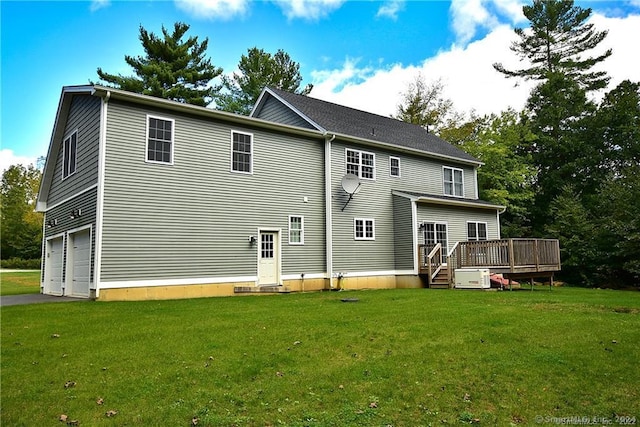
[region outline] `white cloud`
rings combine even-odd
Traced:
[[[393,20],[396,20],[400,11],[404,9],[404,5],[405,1],[403,0],[391,0],[387,1],[381,5],[375,17],[384,17],[389,18]]]
[[[358,61],[347,59],[342,68],[330,70],[320,70],[312,72],[313,91],[310,96],[386,116],[394,114],[402,92],[406,90],[407,84],[420,72],[429,83],[441,78],[444,85],[443,95],[453,101],[454,108],[461,112],[473,111],[481,115],[501,112],[510,107],[519,110],[523,108],[534,83],[508,79],[493,69],[492,64],[500,61],[506,68],[511,69],[523,66],[517,56],[508,48],[516,37],[511,26],[503,25],[495,28],[487,36],[464,47],[455,45],[416,65],[405,66],[398,64],[385,68],[377,68],[367,65],[360,66]],[[592,19],[599,31],[609,29],[609,34],[603,43],[614,48],[613,54],[603,65],[611,77],[609,90],[625,79],[640,81],[640,69],[634,65],[637,49],[635,45],[640,38],[640,16],[636,15],[625,18],[609,18],[595,14]]]
[[[14,165],[21,164],[25,166],[32,164],[35,166],[37,162],[37,158],[32,158],[24,156],[18,156],[14,154],[13,150],[9,149],[0,149],[0,173],[2,173],[11,166]]]
[[[465,44],[474,38],[479,28],[490,30],[497,28],[502,22],[506,21],[512,24],[516,24],[525,20],[522,10],[522,7],[525,2],[521,0],[452,0],[450,10],[452,22],[451,24],[459,43]]]
[[[345,0],[273,0],[283,11],[283,12],[288,19],[302,18],[310,21],[319,19],[326,16],[333,11],[341,7]]]
[[[249,5],[249,0],[174,0],[177,7],[196,18],[211,19],[218,19],[227,20],[237,16],[241,16],[247,13]]]
[[[92,0],[90,7],[90,12],[94,12],[100,9],[108,7],[111,3],[110,0]]]

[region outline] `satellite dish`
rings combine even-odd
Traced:
[[[361,185],[359,177],[357,175],[348,173],[342,178],[341,183],[343,190],[351,196],[358,193],[360,191]]]

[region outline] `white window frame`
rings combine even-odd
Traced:
[[[442,171],[443,190],[443,194],[447,196],[463,198],[465,193],[464,184],[464,169],[447,166],[443,166]],[[447,185],[448,181],[446,181],[446,170],[451,170],[452,181],[450,182],[452,186],[452,194],[447,194]],[[461,182],[460,181],[461,187],[461,194],[456,194],[456,187],[455,174],[456,170],[460,172]]]
[[[466,230],[467,237],[467,241],[484,241],[489,240],[489,236],[488,223],[483,221],[467,221],[467,232]],[[477,227],[481,224],[484,224],[485,230],[485,237],[484,239],[480,239],[479,227]],[[469,236],[469,226],[470,224],[474,224],[475,231],[476,235],[475,238],[471,238],[471,236]]]
[[[255,142],[253,133],[235,130],[231,130],[230,151],[230,171],[233,173],[243,174],[248,175],[252,175],[254,170],[253,168],[254,152],[254,144]],[[250,143],[249,162],[249,171],[243,171],[234,169],[234,134],[249,136],[251,141]],[[247,154],[246,152],[241,154]]]
[[[444,221],[435,221],[427,220],[422,222],[424,226],[421,231],[423,239],[423,242],[426,246],[427,242],[427,229],[426,224],[433,225],[433,235],[430,237],[433,237],[433,244],[442,243],[438,238],[438,232],[439,234],[438,226],[444,226],[445,230],[445,241],[442,250],[442,262],[446,264],[449,248],[448,248],[450,240],[449,235],[449,229],[448,222]]]
[[[354,149],[349,148],[345,148],[345,171],[349,174],[349,164],[356,165],[356,163],[350,163],[348,159],[349,159],[349,152],[358,153],[357,174],[356,174],[361,180],[376,181],[376,158],[375,153]],[[363,163],[362,160],[363,154],[372,156],[373,161],[372,168],[372,177],[363,177],[362,174]]]
[[[78,145],[78,130],[76,129],[63,139],[63,145],[62,143],[63,153],[62,178],[63,180],[75,174],[77,169]],[[71,154],[67,152],[67,141],[69,141],[69,147],[71,147],[71,141],[75,135],[75,139],[74,150],[75,154],[73,157],[73,171],[70,170],[71,162],[67,157]]]
[[[391,156],[389,158],[389,175],[392,177],[397,178],[401,177],[401,162],[399,157]],[[397,162],[397,174],[393,175],[393,161],[396,160]]]
[[[145,161],[146,163],[162,165],[174,165],[175,134],[175,119],[170,118],[148,114],[146,116],[146,123],[145,146]],[[149,136],[150,120],[153,119],[160,120],[164,121],[171,122],[171,141],[170,160],[169,162],[154,160],[149,160],[149,144],[150,140]]]
[[[300,215],[289,215],[288,220],[288,241],[289,245],[304,245],[304,216]],[[292,228],[292,218],[300,218],[300,229],[296,229]],[[292,238],[292,231],[299,231],[300,235],[300,241],[294,241]]]
[[[371,218],[354,218],[353,226],[354,228],[354,240],[373,241],[375,240],[375,219]],[[362,222],[362,226],[363,234],[362,236],[358,236],[357,229],[357,222]],[[367,236],[367,223],[371,223],[372,234],[371,236]]]

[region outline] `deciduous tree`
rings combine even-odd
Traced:
[[[448,124],[452,127],[450,122],[451,116],[456,114],[453,108],[453,103],[449,98],[444,98],[443,93],[444,85],[440,79],[428,84],[420,73],[407,86],[406,90],[401,95],[401,102],[397,105],[395,118],[410,123],[421,126],[433,133],[437,133]]]

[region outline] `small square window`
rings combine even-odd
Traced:
[[[371,180],[375,180],[375,154],[373,153],[356,150],[346,149],[346,171],[347,173],[356,175],[363,179]]]
[[[354,240],[375,240],[375,219],[354,218]]]
[[[467,233],[468,241],[482,241],[487,240],[487,223],[481,222],[467,222]]]

